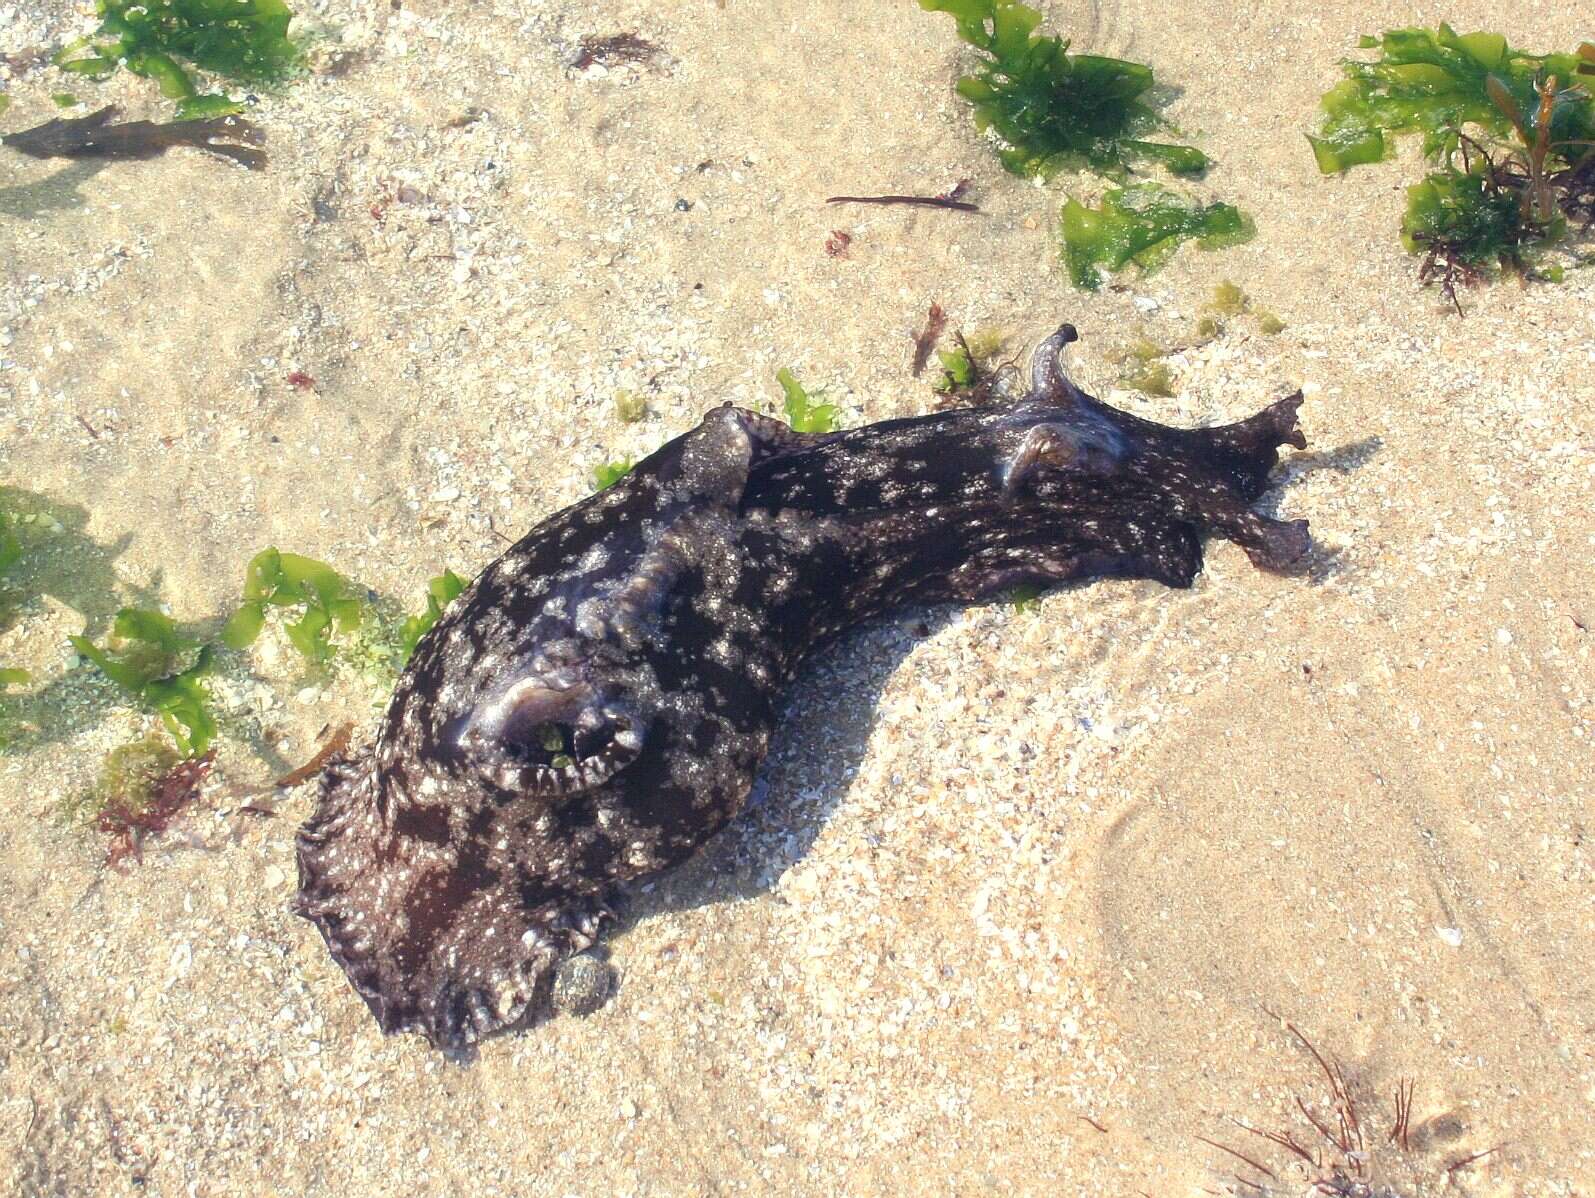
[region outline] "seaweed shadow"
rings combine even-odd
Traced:
[[[84,209],[89,201],[77,189],[108,166],[107,160],[83,160],[73,162],[45,177],[32,182],[0,187],[0,215],[23,220],[35,219],[48,212]]]
[[[54,501],[44,494],[0,485],[0,510],[8,514],[24,553],[0,585],[0,633],[13,626],[23,606],[45,595],[78,612],[84,619],[84,636],[101,636],[122,604],[118,591],[127,589],[116,576],[115,562],[133,540],[131,532],[106,545],[86,534],[89,512],[82,506]],[[131,588],[138,601],[153,604],[157,598],[152,588]]]

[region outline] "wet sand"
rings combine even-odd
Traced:
[[[1002,173],[951,87],[965,57],[946,17],[886,2],[454,5],[410,0],[318,10],[318,71],[255,107],[273,161],[258,175],[180,149],[150,163],[39,163],[0,150],[0,486],[34,521],[0,664],[30,669],[18,736],[0,763],[0,1181],[18,1194],[1257,1194],[1302,1194],[1311,1176],[1230,1118],[1317,1142],[1292,1099],[1327,1113],[1326,1083],[1286,1021],[1342,1063],[1366,1129],[1372,1175],[1395,1194],[1578,1195],[1595,1189],[1595,877],[1589,835],[1595,605],[1595,276],[1464,293],[1465,320],[1417,283],[1395,233],[1417,155],[1322,179],[1302,134],[1357,34],[1412,23],[1501,28],[1497,5],[1050,4],[1047,24],[1087,49],[1144,60],[1177,92],[1167,113],[1218,161],[1195,191],[1250,210],[1258,236],[1222,253],[1182,250],[1162,272],[1087,296],[1067,286],[1054,228],[1070,177],[1041,189]],[[932,300],[961,328],[1000,327],[1018,353],[1067,318],[1082,331],[1068,366],[1087,390],[1166,423],[1223,423],[1301,386],[1310,449],[1289,461],[1269,502],[1312,523],[1316,557],[1303,577],[1260,574],[1234,546],[1216,543],[1190,592],[1119,582],[1054,592],[1023,613],[1006,604],[902,613],[830,650],[799,684],[753,808],[695,863],[634,893],[608,946],[621,986],[603,1010],[492,1041],[462,1067],[410,1037],[385,1041],[308,924],[290,916],[294,834],[312,788],[290,791],[272,819],[227,814],[246,792],[311,756],[328,722],[373,720],[385,696],[366,671],[308,675],[278,632],[225,664],[213,687],[224,716],[216,779],[195,813],[123,873],[102,869],[103,843],[55,818],[113,748],[150,726],[70,651],[69,634],[103,636],[118,605],[162,601],[181,622],[217,621],[237,602],[246,560],[268,544],[320,558],[409,610],[444,565],[472,574],[539,518],[588,492],[595,464],[648,451],[721,401],[778,408],[777,368],[828,390],[848,424],[929,410],[935,396],[907,365]],[[1265,337],[1247,320],[1175,357],[1173,399],[1116,391],[1116,356],[1135,333],[1179,343],[1220,279],[1234,280],[1287,326]],[[64,41],[89,19],[28,0],[0,7],[0,53]],[[942,191],[966,176],[984,213],[824,206],[831,193]],[[1511,5],[1515,44],[1563,50],[1592,35],[1570,4]],[[664,47],[653,65],[572,70],[580,38],[626,29]],[[49,69],[12,72],[4,129],[46,120],[66,78]],[[71,86],[134,117],[167,115],[144,80]],[[1386,1143],[1399,1078],[1417,1079],[1408,1151]],[[616,419],[619,391],[647,398],[642,422]],[[1197,1137],[1236,1147],[1277,1174],[1271,1179]],[[846,258],[825,253],[833,228],[853,237]]]

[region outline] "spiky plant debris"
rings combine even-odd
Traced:
[[[1194,239],[1200,247],[1212,249],[1249,240],[1255,230],[1250,220],[1234,206],[1222,203],[1198,204],[1152,182],[1108,190],[1099,209],[1090,209],[1072,197],[1066,203],[1061,216],[1065,260],[1071,280],[1078,289],[1096,290],[1101,284],[1100,267],[1115,271],[1133,263],[1149,273],[1162,265],[1182,241]]]
[[[1069,54],[1067,40],[1035,33],[1042,17],[1037,10],[1015,0],[918,0],[923,10],[945,12],[954,18],[959,37],[984,55],[974,74],[959,79],[956,90],[973,105],[977,126],[998,136],[1002,164],[1017,175],[1048,177],[1063,168],[1085,165],[1102,172],[1123,175],[1133,162],[1156,161],[1177,174],[1200,174],[1210,160],[1194,147],[1143,140],[1142,135],[1168,126],[1146,100],[1156,81],[1152,70],[1143,64],[1095,55]]]
[[[105,79],[121,65],[136,75],[154,80],[165,98],[178,101],[177,118],[184,119],[222,116],[240,111],[242,105],[220,93],[200,94],[193,71],[194,67],[238,83],[258,86],[285,81],[300,65],[302,51],[287,33],[294,16],[283,0],[96,0],[96,11],[102,22],[93,34],[63,48],[54,58],[60,69],[93,79]]]
[[[1422,1159],[1426,1150],[1433,1150],[1427,1129],[1452,1117],[1448,1114],[1437,1116],[1422,1127],[1412,1126],[1416,1079],[1398,1077],[1393,1096],[1393,1112],[1388,1132],[1380,1139],[1368,1118],[1372,1096],[1358,1097],[1338,1058],[1321,1050],[1289,1020],[1280,1020],[1287,1034],[1311,1058],[1328,1094],[1315,1100],[1293,1095],[1293,1112],[1307,1123],[1305,1128],[1274,1130],[1231,1117],[1228,1124],[1258,1141],[1236,1141],[1232,1131],[1221,1140],[1199,1135],[1193,1138],[1224,1153],[1234,1182],[1224,1191],[1233,1195],[1311,1194],[1334,1198],[1397,1198],[1414,1191],[1428,1193],[1427,1179],[1449,1186],[1456,1174],[1499,1151],[1499,1145],[1440,1162]],[[1234,1171],[1238,1161],[1245,1170]]]
[[[583,37],[571,65],[575,70],[586,70],[596,64],[607,67],[622,64],[647,64],[661,53],[661,47],[632,31],[608,35],[589,34]]]
[[[103,649],[80,635],[69,638],[77,652],[92,663],[125,693],[158,715],[185,757],[204,755],[216,731],[216,723],[208,709],[209,695],[203,679],[212,665],[212,649],[179,633],[171,620],[159,612],[125,607],[118,614],[113,625],[113,638],[121,644],[118,650]]]

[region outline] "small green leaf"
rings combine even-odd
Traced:
[[[935,385],[938,391],[951,392],[971,385],[975,380],[976,365],[964,348],[960,345],[948,350],[937,350],[937,357],[943,369],[943,379]]]
[[[230,648],[243,649],[253,642],[262,630],[267,606],[304,608],[301,618],[284,626],[290,641],[310,662],[323,662],[330,656],[333,633],[348,634],[359,627],[363,619],[366,602],[350,583],[324,562],[299,555],[280,551],[273,547],[258,553],[246,567],[243,602],[223,630],[223,640]]]
[[[1022,584],[1013,588],[1010,593],[1010,600],[1016,612],[1023,613],[1032,613],[1039,610],[1039,599],[1042,593],[1042,588],[1034,584]]]
[[[31,679],[30,671],[20,668],[0,668],[0,686],[19,685],[28,683]]]
[[[816,402],[796,380],[790,369],[782,368],[777,373],[777,380],[782,388],[784,396],[784,410],[789,424],[794,431],[802,433],[827,433],[835,431],[839,428],[837,409],[834,405]]]
[[[174,655],[187,649],[196,647],[197,643],[180,635],[171,619],[158,611],[124,608],[118,613],[113,626],[114,634],[125,639],[144,641],[159,648],[166,653]]]
[[[619,460],[601,464],[594,469],[593,476],[596,490],[600,491],[609,488],[629,474],[636,463],[628,456]]]
[[[69,93],[55,93],[50,97],[57,107],[62,108],[68,108],[76,105],[80,102],[75,96]]]
[[[230,648],[237,650],[245,649],[256,640],[264,625],[265,617],[265,604],[257,601],[244,603],[227,622],[222,633],[223,642]]]
[[[434,626],[450,602],[465,590],[467,582],[446,568],[442,575],[432,578],[428,584],[427,610],[419,615],[405,619],[400,631],[401,658],[407,662],[423,635]]]
[[[177,105],[173,120],[181,121],[222,117],[242,113],[245,108],[244,103],[230,99],[224,95],[213,94],[194,96],[183,100]]]

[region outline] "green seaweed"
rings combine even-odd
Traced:
[[[1433,244],[1450,244],[1458,261],[1472,267],[1482,267],[1500,262],[1503,255],[1520,258],[1523,247],[1530,241],[1523,223],[1519,197],[1508,190],[1494,186],[1485,170],[1447,170],[1433,173],[1407,189],[1407,206],[1402,225],[1402,242],[1411,253],[1423,253]]]
[[[1152,182],[1108,190],[1099,209],[1090,209],[1071,197],[1064,207],[1061,216],[1066,265],[1075,287],[1094,291],[1100,284],[1099,266],[1117,271],[1132,263],[1149,272],[1161,266],[1182,241],[1193,239],[1203,248],[1216,248],[1245,241],[1254,233],[1251,221],[1239,209],[1226,203],[1198,204]]]
[[[111,632],[123,645],[114,655],[81,635],[68,638],[78,653],[95,665],[122,690],[161,717],[162,722],[185,756],[204,754],[216,732],[216,724],[208,709],[209,696],[203,680],[212,663],[212,649],[180,634],[171,620],[159,612],[125,607],[117,615]],[[192,653],[192,661],[183,669],[177,667]]]
[[[0,668],[0,687],[15,685],[24,685],[32,679],[29,671],[19,668]]]
[[[595,490],[602,491],[612,486],[630,473],[636,463],[629,455],[618,460],[601,464],[594,469],[593,474]]]
[[[328,565],[310,558],[269,548],[252,558],[246,570],[243,602],[223,630],[223,642],[233,649],[245,649],[257,638],[263,626],[268,606],[303,606],[304,612],[299,620],[285,626],[286,635],[305,658],[312,662],[324,662],[330,656],[334,632],[347,635],[361,626],[366,602],[356,588]]]
[[[51,98],[52,102],[59,108],[69,108],[77,105],[79,101],[75,95],[68,93],[52,93]]]
[[[817,390],[812,396],[802,386],[788,368],[782,368],[777,373],[777,380],[783,391],[785,415],[789,424],[794,431],[802,433],[827,433],[835,431],[839,428],[838,410],[835,405],[817,401],[824,393]]]
[[[647,413],[646,399],[638,393],[623,389],[615,394],[614,401],[616,416],[623,423],[634,423],[641,420]]]
[[[240,105],[219,94],[200,95],[193,74],[182,63],[238,83],[257,86],[285,81],[300,63],[301,49],[287,34],[294,15],[283,0],[96,0],[96,12],[102,22],[94,33],[63,48],[54,59],[64,71],[98,80],[108,77],[120,64],[137,76],[155,80],[163,96],[179,102],[178,119],[226,115],[240,110]]]
[[[945,395],[959,396],[972,392],[984,380],[990,377],[989,361],[1001,350],[1005,340],[1004,332],[995,328],[980,328],[967,335],[959,331],[952,349],[936,351],[943,377],[934,385],[935,390]]]
[[[1213,297],[1209,304],[1210,309],[1222,317],[1235,317],[1240,315],[1250,307],[1250,301],[1244,290],[1230,280],[1226,279],[1215,285]]]
[[[1040,605],[1039,601],[1043,591],[1042,587],[1035,584],[1026,583],[1014,587],[1009,593],[1009,599],[1016,613],[1034,613],[1039,612]]]
[[[956,90],[972,104],[978,128],[996,133],[1004,145],[998,153],[1005,167],[1017,175],[1049,177],[1064,168],[1081,165],[1114,175],[1123,175],[1133,161],[1157,161],[1176,174],[1198,174],[1210,164],[1206,155],[1193,147],[1142,140],[1140,135],[1167,126],[1145,99],[1156,83],[1152,69],[1142,64],[1097,55],[1069,54],[1067,40],[1036,34],[1040,12],[1015,0],[918,0],[923,10],[945,12],[954,18],[959,38],[986,55],[974,74],[960,78]]]
[[[13,528],[12,517],[4,510],[0,508],[0,573],[7,571],[22,558],[22,545]]]
[[[400,630],[401,663],[407,661],[422,637],[438,620],[449,603],[465,590],[467,582],[446,568],[442,574],[431,579],[428,584],[427,608],[423,613],[406,618]]]
[[[94,784],[86,790],[70,793],[61,800],[57,813],[61,822],[69,826],[93,826],[108,807],[119,805],[136,812],[146,810],[154,800],[158,782],[182,759],[163,738],[156,734],[150,734],[129,743],[116,746],[105,755]]]
[[[1318,134],[1308,136],[1321,171],[1328,174],[1385,158],[1390,149],[1386,134],[1421,133],[1424,154],[1437,158],[1457,149],[1459,129],[1473,124],[1497,137],[1512,133],[1512,123],[1490,92],[1503,88],[1523,113],[1536,108],[1540,80],[1551,77],[1570,82],[1587,61],[1579,53],[1536,55],[1512,48],[1501,34],[1482,31],[1459,35],[1446,23],[1434,29],[1406,28],[1360,39],[1361,48],[1381,50],[1377,62],[1343,61],[1346,78],[1322,97],[1323,121]],[[1586,97],[1559,105],[1550,115],[1549,129],[1551,142],[1574,142],[1595,139],[1595,109]]]
[[[1118,381],[1125,386],[1142,393],[1159,397],[1170,397],[1176,394],[1172,369],[1164,359],[1172,351],[1150,340],[1143,334],[1138,334],[1117,357],[1121,368]]]
[[[1174,396],[1177,392],[1171,367],[1164,361],[1145,362],[1139,367],[1121,374],[1120,382],[1133,390],[1152,396],[1166,398]]]
[[[970,387],[976,379],[978,367],[973,351],[960,344],[949,350],[937,350],[937,356],[943,371],[943,377],[935,386],[939,392],[956,392]]]

